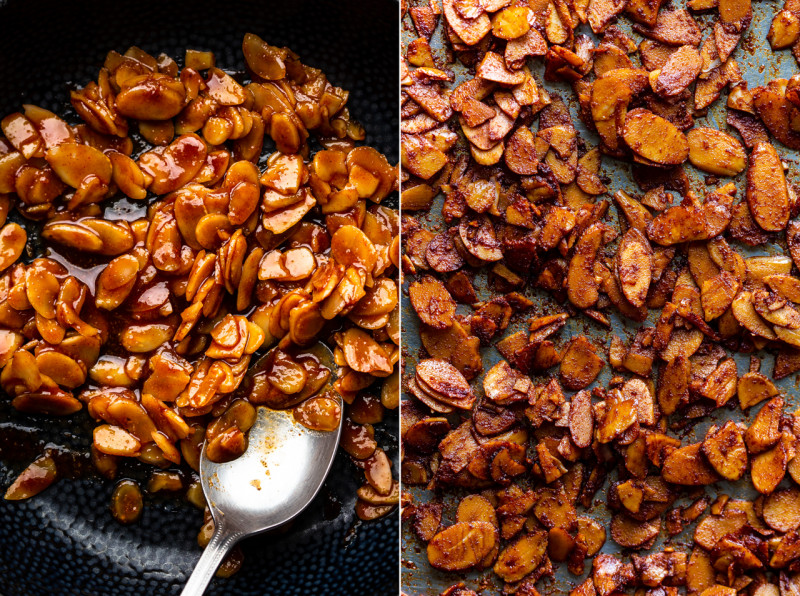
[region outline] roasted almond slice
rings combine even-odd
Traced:
[[[718,474],[728,480],[734,481],[742,477],[747,468],[748,462],[748,456],[743,437],[742,429],[730,419],[720,428],[712,427],[707,433],[702,445],[702,450],[711,465]]]
[[[689,160],[695,167],[713,174],[728,176],[734,176],[744,170],[747,163],[747,156],[742,146],[736,139],[721,131],[714,129],[701,127],[691,129],[687,134],[689,145]]]
[[[652,83],[653,90],[659,95],[666,97],[677,96],[687,89],[700,73],[702,65],[700,55],[692,45],[684,45],[668,57]]]
[[[618,249],[616,265],[622,291],[632,305],[639,307],[645,303],[652,276],[652,249],[645,235],[635,228],[630,228],[622,238]]]
[[[764,501],[762,515],[764,522],[771,528],[779,532],[784,533],[794,530],[800,526],[800,490],[796,486],[791,488],[778,491],[771,494]]]
[[[701,452],[702,444],[696,443],[673,451],[667,456],[662,467],[662,476],[665,481],[675,484],[690,486],[703,486],[717,481],[719,477],[712,467],[708,464],[704,456]]]
[[[686,136],[669,121],[643,108],[639,108],[628,113],[625,119],[623,130],[623,138],[632,151],[650,162],[663,165],[678,165],[687,159],[689,151],[689,146]]]
[[[571,438],[574,444],[580,448],[585,448],[590,446],[592,441],[594,428],[594,421],[591,394],[587,391],[583,390],[574,395],[571,401],[569,417],[569,429]]]
[[[749,159],[749,165],[747,173],[747,188],[746,197],[753,217],[760,227],[766,231],[780,231],[786,227],[789,217],[789,197],[782,165],[777,152],[771,144],[765,143],[759,143],[754,147]]]
[[[446,361],[435,359],[427,359],[420,362],[416,368],[416,379],[421,388],[438,400],[448,405],[461,409],[470,410],[475,400],[475,396],[463,375],[454,367]]]
[[[754,454],[761,453],[778,442],[781,438],[780,424],[783,411],[784,401],[781,397],[774,397],[760,409],[753,422],[744,434],[744,439],[748,449],[749,453]]]
[[[427,555],[430,563],[434,568],[450,571],[462,571],[476,566],[493,550],[498,541],[499,537],[497,529],[491,523],[480,521],[474,522],[458,522],[438,533],[429,542],[427,548]]]
[[[494,572],[505,581],[510,582],[519,581],[538,567],[547,552],[548,536],[545,532],[539,531],[521,537],[501,551],[494,566]]]
[[[453,316],[455,312],[456,305],[446,287],[438,280],[431,276],[426,276],[421,280],[413,282],[409,287],[409,295],[411,303],[421,320],[426,324],[436,329],[445,329],[453,324]]]
[[[457,0],[444,0],[442,5],[445,18],[450,26],[462,42],[467,45],[474,45],[481,41],[491,29],[492,25],[489,17],[483,10],[478,16],[471,18],[466,18],[461,15],[456,8]]]
[[[752,293],[747,291],[742,291],[736,296],[731,305],[733,314],[737,321],[753,334],[771,340],[777,339],[776,333],[761,317],[756,310],[754,306]]]
[[[602,241],[603,229],[601,224],[592,224],[581,236],[576,244],[574,252],[569,265],[566,282],[567,293],[571,303],[579,308],[589,308],[597,302],[599,295],[599,285],[594,272],[594,263]]]

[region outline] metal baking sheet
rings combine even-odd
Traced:
[[[428,562],[424,545],[412,532],[409,523],[402,526],[401,570],[403,593],[408,596],[435,596],[459,581],[482,595],[499,594],[504,582],[490,570],[463,574],[442,572],[432,568]],[[753,19],[733,55],[751,89],[779,77],[789,78],[799,70],[790,50],[772,51],[766,39],[773,16],[782,9],[782,1],[753,2]],[[647,321],[640,324],[625,319],[612,307],[605,312],[611,321],[611,330],[582,315],[571,317],[564,328],[552,338],[560,349],[575,335],[584,334],[606,353],[612,336],[617,335],[628,344],[640,325],[653,325],[661,310],[651,310]],[[417,361],[426,356],[420,342],[418,319],[408,299],[408,285],[414,278],[406,275],[402,294],[404,358],[404,375],[412,375]],[[598,135],[587,130],[577,115],[578,106],[570,87],[563,83],[543,83],[543,58],[535,58],[529,65],[539,85],[559,94],[569,107],[579,136],[591,147],[599,144]],[[504,333],[493,338],[493,343],[526,327],[531,317],[563,311],[550,294],[527,287],[520,291],[535,301],[532,309],[516,315]],[[619,189],[640,195],[640,189],[632,179],[630,163],[603,156],[601,172],[609,179],[607,200]],[[555,564],[555,577],[542,579],[536,586],[542,594],[566,594],[587,577],[592,565],[588,558],[584,576],[575,576],[568,572],[565,564]],[[710,424],[731,418],[751,422],[759,407],[752,408],[747,416],[743,416],[735,399],[733,404],[716,410],[692,428],[687,437],[702,437]],[[695,126],[707,126],[729,132],[738,138],[738,134],[725,123],[727,91],[723,91],[721,98],[714,103],[705,117],[695,117]],[[755,494],[748,475],[736,483],[721,482],[704,488],[711,498],[722,493],[741,498],[752,498]],[[609,527],[612,514],[605,504],[605,491],[616,474],[610,473],[605,485],[597,492],[594,507],[587,511],[579,507],[579,514],[587,514]],[[691,548],[694,523],[683,533],[669,538],[663,530],[650,552],[655,552],[669,546],[688,552]],[[409,213],[427,228],[438,233],[448,227],[441,217],[443,197],[439,195],[429,214]],[[800,406],[798,375],[791,375],[775,383],[783,391],[789,413]],[[442,525],[454,524],[455,506],[469,491],[458,488],[440,496],[445,508]],[[787,168],[787,181],[797,183],[799,153],[773,141]],[[731,241],[731,245],[744,257],[784,253],[786,248],[769,244],[753,248]],[[702,172],[686,164],[685,169],[694,191],[702,198],[712,186],[707,186]],[[480,301],[492,297],[485,270],[480,270],[472,279]],[[431,42],[438,63],[446,64],[441,19]],[[717,10],[706,13],[692,13],[707,36],[717,18]],[[417,503],[432,500],[436,495],[421,486],[404,487]],[[501,359],[499,352],[492,346],[482,348],[484,372]],[[770,376],[775,356],[766,350],[755,354],[762,359],[761,371]],[[460,63],[446,65],[456,73],[455,85],[474,76]],[[402,34],[404,44],[418,36],[409,16],[405,16]],[[615,24],[638,43],[644,38],[632,31],[630,21],[623,17]],[[605,386],[615,372],[607,365],[591,386]],[[749,370],[749,354],[736,353],[735,357],[740,375]],[[609,536],[600,552],[625,553]],[[737,199],[744,196],[745,176],[743,172],[733,180],[737,187]],[[482,393],[482,374],[471,383],[479,397]],[[554,369],[544,375],[532,376],[534,383],[545,383]],[[607,218],[616,221],[619,212],[612,202]],[[674,507],[684,506],[693,501],[685,496],[675,501]],[[597,40],[587,25],[581,25],[575,33],[585,33]],[[469,306],[459,305],[457,313],[465,314],[474,312]],[[725,177],[719,185],[732,180]],[[413,399],[404,392],[403,399]]]

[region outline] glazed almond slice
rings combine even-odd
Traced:
[[[667,120],[643,108],[639,108],[627,113],[623,130],[623,139],[635,154],[657,164],[666,165],[679,165],[688,159],[689,145],[685,135]]]
[[[742,477],[747,469],[748,461],[748,455],[745,445],[741,428],[730,419],[720,428],[712,427],[707,433],[702,445],[702,451],[715,471],[722,477],[728,480],[735,481]]]
[[[651,74],[652,87],[655,93],[663,97],[673,97],[678,95],[688,88],[700,73],[702,65],[700,55],[692,45],[684,45],[670,55],[655,77]]]
[[[463,375],[454,367],[444,360],[428,359],[420,362],[416,368],[416,378],[418,385],[432,395],[438,400],[446,404],[460,409],[469,410],[474,405],[475,395]]]
[[[587,387],[597,376],[604,366],[604,361],[597,353],[597,347],[584,336],[580,335],[572,341],[564,354],[559,372],[562,383],[567,389],[578,390]]]
[[[22,471],[7,490],[4,496],[4,500],[22,500],[35,496],[51,485],[57,479],[57,469],[55,461],[50,455],[43,455],[38,458]]]
[[[770,143],[759,143],[754,148],[750,156],[747,177],[746,197],[753,218],[762,229],[769,232],[779,231],[785,229],[790,215],[790,199],[781,161],[776,149]]]
[[[770,449],[754,457],[751,466],[751,478],[753,486],[759,493],[767,495],[772,493],[784,478],[790,456],[794,451],[792,443],[796,440],[785,431],[778,443]]]
[[[527,400],[531,384],[530,380],[511,368],[507,361],[501,360],[486,373],[483,383],[484,393],[487,399],[499,405],[506,405]]]
[[[701,127],[691,129],[687,134],[689,145],[689,160],[695,167],[710,173],[725,176],[734,176],[744,170],[747,164],[747,154],[739,142],[733,137],[719,130]]]
[[[646,300],[651,280],[652,270],[652,250],[646,236],[632,227],[623,237],[619,246],[616,265],[622,291],[630,303],[637,307],[642,306]]]

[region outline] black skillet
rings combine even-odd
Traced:
[[[78,121],[67,100],[70,87],[94,80],[107,52],[137,45],[156,56],[161,51],[181,61],[186,48],[212,50],[222,68],[244,70],[240,46],[244,32],[255,32],[273,45],[291,47],[306,64],[321,68],[333,83],[350,90],[350,113],[368,129],[366,142],[384,152],[393,164],[398,161],[398,4],[391,0],[287,0],[283,2],[130,0],[110,1],[0,0],[0,115],[18,111],[22,103],[34,103]],[[178,594],[200,553],[196,540],[203,514],[185,502],[147,497],[145,511],[137,524],[122,527],[111,517],[108,506],[113,484],[91,474],[85,458],[65,450],[86,451],[91,427],[84,412],[64,420],[18,415],[0,396],[0,489],[4,487],[46,447],[55,449],[60,470],[69,476],[31,500],[11,503],[0,500],[0,594],[7,596],[74,595],[144,595]],[[280,534],[263,535],[242,543],[246,559],[240,572],[228,580],[214,580],[208,594],[255,595],[329,595],[378,596],[398,593],[398,534],[396,514],[373,523],[359,523],[353,513],[355,491],[364,476],[341,452],[320,495],[293,527]],[[397,423],[383,423],[375,437],[396,459]],[[146,479],[146,469],[125,468],[123,476]]]

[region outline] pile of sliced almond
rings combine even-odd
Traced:
[[[364,520],[389,514],[399,499],[389,457],[373,438],[374,426],[398,406],[399,313],[397,276],[400,260],[398,211],[381,204],[397,187],[397,171],[377,149],[355,145],[365,134],[346,108],[348,92],[330,83],[324,73],[301,63],[297,55],[248,33],[242,42],[249,80],[244,84],[216,66],[212,53],[188,50],[183,68],[165,54],[155,58],[135,46],[123,54],[110,51],[96,81],[71,92],[70,101],[83,122],[71,123],[33,104],[0,120],[0,384],[16,409],[34,415],[69,416],[85,409],[98,424],[93,432],[92,461],[103,476],[114,479],[124,458],[135,458],[161,469],[187,464],[188,476],[161,470],[153,472],[147,491],[182,493],[201,508],[206,507],[196,474],[204,441],[211,459],[224,462],[243,454],[258,404],[292,409],[299,423],[317,430],[334,430],[347,418],[342,446],[364,473],[355,512]],[[6,499],[29,498],[58,478],[56,461],[47,453],[24,470],[6,493]],[[142,507],[141,490],[125,482],[116,488],[111,511],[124,523],[137,519]],[[27,261],[28,230],[38,225],[48,253]],[[129,218],[112,219],[103,215],[108,202],[128,198]],[[336,378],[313,345],[327,340],[339,369]],[[258,165],[270,138],[277,150]],[[138,130],[142,146],[135,156],[133,134]],[[323,148],[312,153],[312,138]]]
[[[402,84],[402,226],[409,304],[419,319],[421,353],[406,356],[402,415],[404,520],[426,549],[431,567],[461,574],[442,595],[471,596],[502,579],[496,593],[538,595],[539,580],[563,566],[574,576],[573,596],[647,595],[772,596],[800,593],[800,474],[800,413],[774,381],[800,372],[800,202],[786,170],[791,151],[800,148],[800,74],[750,89],[736,61],[742,38],[762,46],[768,42],[749,29],[753,14],[749,0],[694,0],[669,6],[643,0],[609,1],[420,0],[403,7],[407,34]],[[767,41],[777,50],[790,47],[800,60],[798,8],[789,2],[774,18]],[[630,164],[631,187],[614,188],[601,163],[610,159]],[[571,86],[571,97],[556,94],[548,84],[559,80]],[[776,355],[771,371],[762,370],[761,352]],[[634,331],[626,338],[614,334],[621,321]],[[631,35],[615,24],[623,18],[633,22]],[[574,113],[591,134],[581,139]],[[694,543],[670,539],[687,530]],[[602,549],[608,539],[626,551]],[[712,107],[726,123],[707,116]]]

